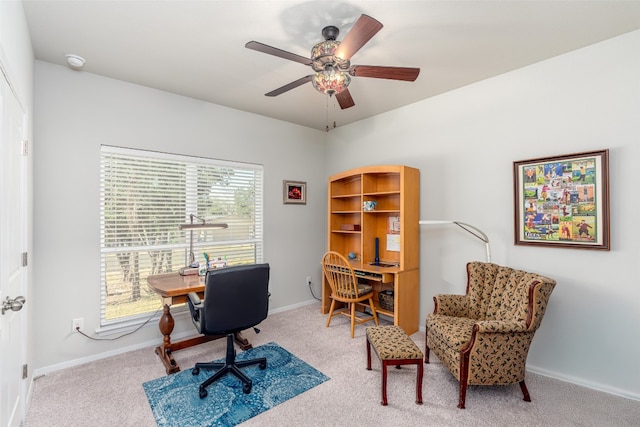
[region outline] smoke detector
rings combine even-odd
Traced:
[[[68,64],[72,69],[78,70],[82,69],[85,63],[85,59],[80,56],[73,54],[66,54],[65,57]]]

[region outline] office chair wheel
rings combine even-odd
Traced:
[[[199,391],[199,395],[200,399],[207,397],[208,393],[206,389],[204,388],[200,388]]]
[[[194,376],[199,374],[199,370],[200,372],[199,368],[194,367],[192,370],[192,375],[194,375]]]
[[[259,365],[259,368],[262,370],[266,369],[266,361],[263,361],[265,362],[261,362]]]
[[[249,394],[250,393],[252,388],[252,384],[244,384],[243,387],[243,391],[245,394]]]

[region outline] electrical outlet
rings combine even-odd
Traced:
[[[311,285],[311,276],[307,276],[306,279],[306,285],[309,286]]]
[[[77,331],[78,329],[81,330],[83,329],[84,319],[82,318],[72,319],[72,333],[78,332]]]

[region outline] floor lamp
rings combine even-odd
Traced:
[[[467,232],[471,234],[485,243],[485,246],[487,262],[491,262],[490,253],[489,239],[487,235],[482,231],[476,227],[469,224],[458,221],[446,220],[420,220],[419,223],[421,225],[431,225],[450,224],[454,224],[465,230]]]
[[[197,275],[199,272],[199,264],[195,260],[195,256],[193,250],[193,230],[210,229],[224,229],[228,228],[228,224],[224,223],[208,223],[202,218],[200,218],[193,214],[190,214],[190,223],[178,225],[180,230],[189,230],[190,234],[189,258],[188,265],[179,270],[179,275]],[[194,218],[201,222],[194,223]]]

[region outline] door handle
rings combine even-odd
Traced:
[[[6,299],[2,304],[2,315],[4,315],[6,310],[19,311],[22,309],[24,304],[25,304],[26,300],[23,296],[19,296],[14,299],[10,299],[8,296]]]

